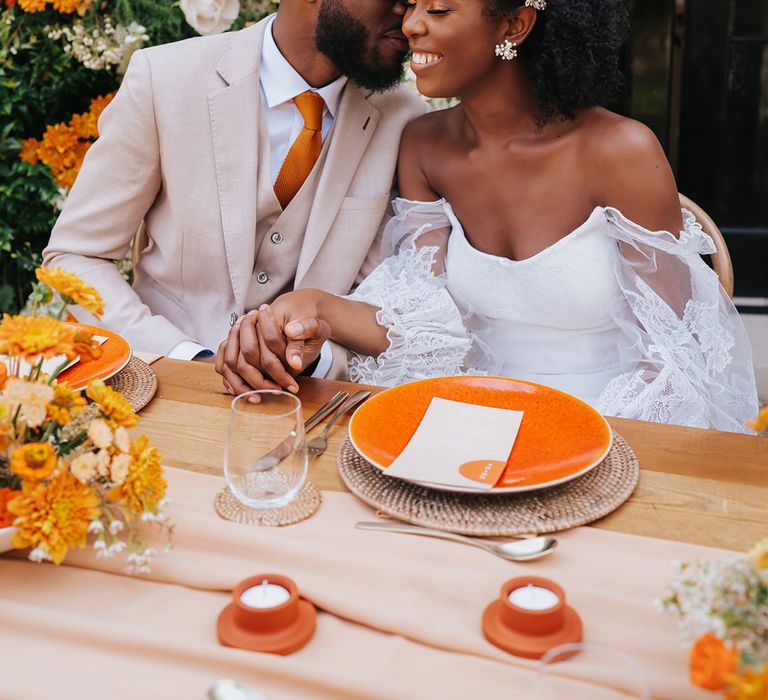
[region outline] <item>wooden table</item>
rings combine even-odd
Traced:
[[[593,525],[605,529],[711,546],[742,550],[768,535],[768,438],[610,418],[609,422],[630,444],[639,458],[641,471],[639,487],[625,505]],[[162,452],[166,465],[215,474],[222,474],[222,449],[231,396],[225,394],[219,377],[210,364],[161,359],[152,365],[160,380],[156,397],[141,413],[142,418],[136,430],[147,435]],[[336,429],[331,434],[327,454],[310,462],[310,478],[321,490],[347,490],[337,473],[336,454],[346,434],[346,430]],[[300,394],[307,417],[339,389],[360,388],[349,383],[302,378]]]

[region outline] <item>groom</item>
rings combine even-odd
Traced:
[[[101,292],[107,305],[101,323],[126,337],[135,348],[187,360],[209,357],[230,330],[230,321],[295,287],[315,287],[343,295],[376,261],[370,252],[390,195],[401,131],[407,122],[427,109],[417,97],[393,87],[399,80],[407,45],[400,28],[405,6],[395,0],[281,0],[279,12],[242,31],[145,49],[135,53],[118,93],[99,121],[100,137],[89,151],[44,253],[45,265],[68,268]],[[130,287],[114,264],[127,256],[133,240],[134,282]],[[82,311],[78,320],[96,322]],[[147,235],[133,239],[140,227]]]

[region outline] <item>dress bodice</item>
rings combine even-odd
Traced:
[[[604,207],[596,207],[586,221],[573,231],[532,257],[518,261],[481,252],[472,246],[449,204],[445,203],[446,213],[452,225],[446,256],[446,285],[454,299],[472,313],[467,322],[467,328],[481,335],[501,364],[500,371],[505,375],[550,385],[594,403],[619,366],[617,340],[620,333],[610,311],[622,296],[614,271],[617,244],[605,231],[607,224]]]
[[[429,377],[462,374],[496,374],[545,384],[581,398],[605,414],[650,421],[741,431],[758,410],[749,339],[739,315],[715,274],[699,256],[715,252],[714,245],[689,212],[682,211],[683,227],[679,232],[650,231],[624,217],[617,208],[598,206],[578,228],[532,257],[518,261],[487,254],[473,247],[447,201],[422,202],[398,199],[393,202],[394,215],[383,232],[383,261],[350,296],[378,308],[377,321],[387,328],[388,349],[376,357],[354,355],[348,368],[354,381],[388,386]]]

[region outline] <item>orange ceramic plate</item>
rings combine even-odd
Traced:
[[[86,361],[81,360],[58,376],[61,381],[66,381],[74,389],[84,389],[90,381],[96,379],[106,379],[114,375],[126,366],[130,359],[132,352],[129,343],[119,335],[104,328],[82,324],[69,324],[94,335],[107,337],[106,341],[101,345],[102,355],[98,359]]]
[[[482,493],[514,493],[549,487],[583,475],[603,461],[611,448],[612,436],[610,428],[604,418],[586,403],[568,394],[539,384],[506,378],[461,376],[421,380],[388,389],[371,398],[354,413],[349,426],[349,434],[353,445],[366,460],[385,470],[407,445],[421,421],[433,397],[473,404],[525,411],[522,423],[502,477],[493,489]],[[429,484],[432,488],[479,493],[476,489]]]

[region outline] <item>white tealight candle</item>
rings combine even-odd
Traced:
[[[560,600],[559,596],[550,589],[531,584],[514,589],[508,596],[508,600],[517,607],[528,610],[538,611],[551,609],[557,605]]]
[[[241,602],[250,607],[255,608],[271,608],[279,606],[289,600],[290,596],[290,592],[282,586],[269,583],[265,578],[260,585],[254,586],[247,589],[240,595]]]

